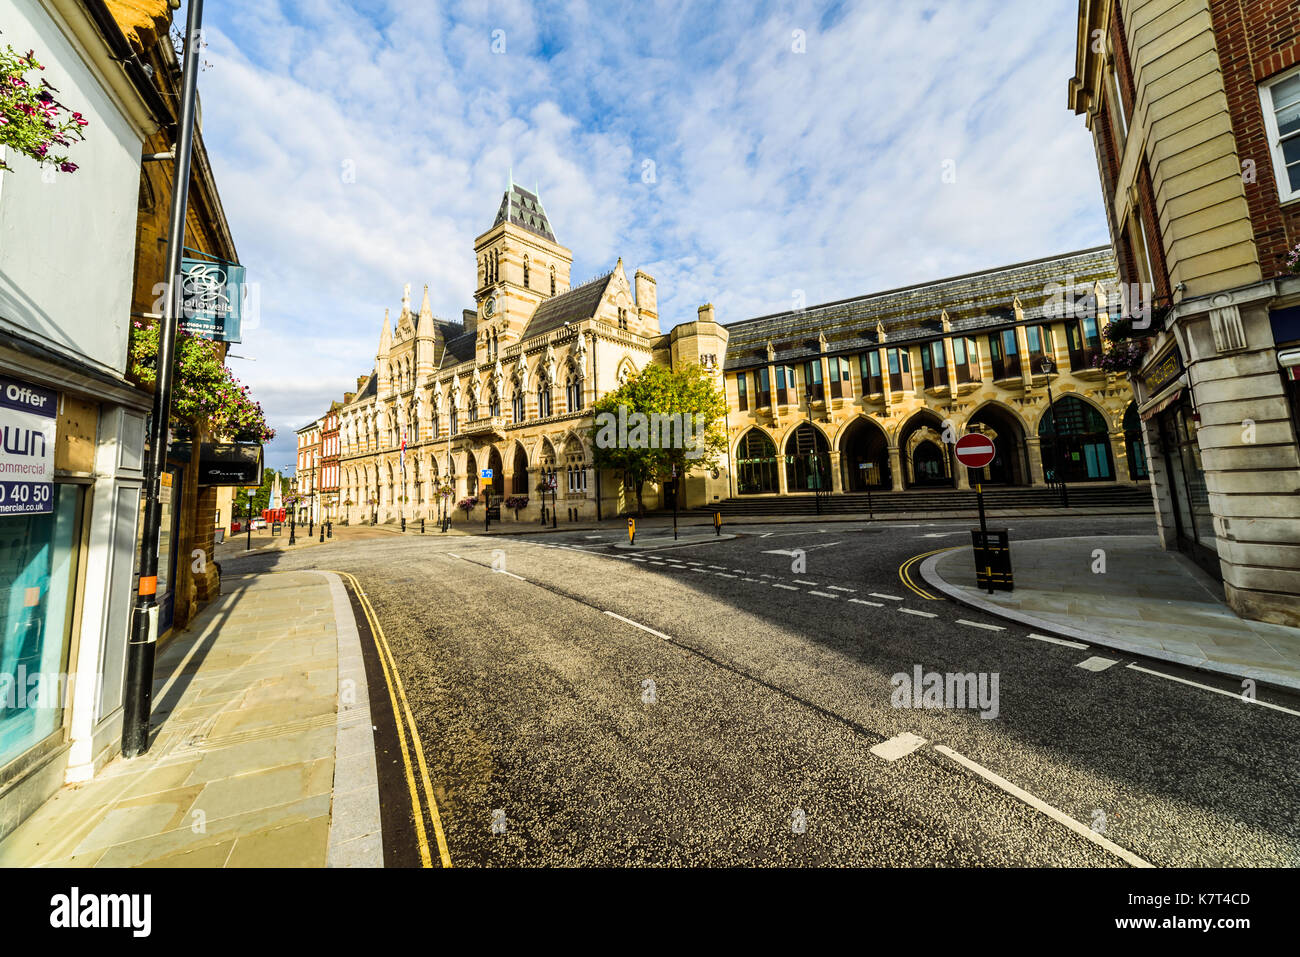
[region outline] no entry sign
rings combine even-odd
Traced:
[[[992,440],[982,434],[971,433],[958,440],[955,447],[955,454],[959,462],[968,468],[979,469],[988,465],[996,456],[996,447]]]

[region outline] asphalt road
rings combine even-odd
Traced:
[[[969,523],[902,522],[735,526],[735,539],[628,552],[622,529],[497,538],[405,535],[230,559],[238,569],[330,568],[352,573],[372,604],[398,667],[420,735],[450,858],[455,866],[617,865],[1152,866],[1294,866],[1300,863],[1300,716],[1124,667],[1136,657],[1030,639],[1027,629],[909,588],[898,567],[914,555],[968,542]],[[924,673],[975,674],[988,693],[982,702],[943,700],[947,707],[901,707],[892,677],[919,668]],[[1149,518],[1010,519],[1013,539],[1154,532]],[[1141,659],[1142,665],[1235,692],[1234,682]],[[1264,691],[1259,698],[1300,713],[1296,697]],[[1098,673],[1078,666],[1094,654],[1119,660]]]

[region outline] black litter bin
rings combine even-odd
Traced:
[[[985,590],[1013,591],[1014,583],[1009,546],[1009,532],[1005,529],[991,529],[985,530],[973,529],[971,533],[978,586]]]

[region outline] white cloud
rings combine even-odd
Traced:
[[[748,3],[714,5],[644,4],[630,17],[622,7],[573,2],[564,5],[367,3],[365,14],[338,0],[245,0],[209,10],[209,69],[201,75],[205,136],[242,260],[262,286],[263,323],[236,352],[258,358],[239,367],[283,434],[318,414],[371,367],[384,307],[397,309],[403,284],[429,285],[435,313],[453,319],[473,301],[473,238],[492,222],[510,167],[521,184],[539,186],[558,238],[575,252],[575,282],[608,269],[617,256],[656,275],[664,327],[694,317],[696,305],[711,300],[725,322],[791,307],[793,290],[803,290],[809,304],[1099,244],[1107,239],[1096,169],[1087,130],[1065,107],[1065,84],[1073,69],[1072,0],[969,0],[930,7],[905,0],[834,8],[795,2],[756,13]],[[794,29],[806,32],[806,53],[790,49]],[[505,30],[506,54],[491,52],[496,29]],[[956,183],[942,182],[944,160],[955,162]],[[654,162],[655,183],[641,181],[644,161]],[[274,456],[292,449],[292,435],[274,444]]]

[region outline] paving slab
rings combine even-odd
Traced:
[[[1041,631],[1115,649],[1287,689],[1300,690],[1300,629],[1242,619],[1222,600],[1222,587],[1182,555],[1162,550],[1155,536],[1107,536],[1011,541],[1011,553],[1015,590],[990,594],[976,586],[972,550],[968,545],[932,556],[921,563],[921,576],[935,589],[967,605]],[[1097,551],[1104,552],[1104,572],[1098,562]]]
[[[0,866],[123,867],[266,867],[383,866],[373,737],[359,636],[343,582],[331,572],[299,571],[226,577],[222,595],[202,610],[188,630],[175,635],[158,650],[150,750],[135,759],[113,758],[90,781],[63,788],[0,843]]]

